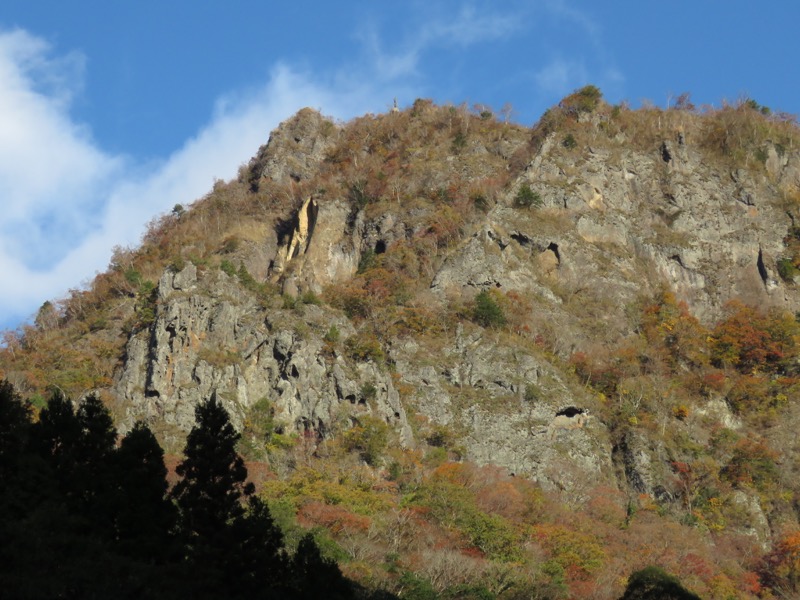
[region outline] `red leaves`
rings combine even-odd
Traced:
[[[715,327],[711,339],[712,360],[719,366],[731,365],[744,374],[756,370],[772,372],[779,371],[787,360],[796,357],[798,353],[797,341],[800,334],[800,327],[794,318],[788,315],[777,313],[765,314],[758,309],[735,300],[726,304],[727,317]]]
[[[372,520],[365,516],[355,514],[340,506],[327,504],[322,502],[311,501],[302,506],[298,513],[298,520],[304,527],[323,526],[336,535],[346,531],[351,532],[367,532]]]
[[[787,597],[797,597],[797,593],[800,592],[800,530],[793,530],[784,535],[765,558],[761,570],[762,580],[772,589],[780,592]]]

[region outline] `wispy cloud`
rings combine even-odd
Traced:
[[[543,5],[546,11],[552,18],[565,24],[571,31],[564,34],[568,39],[585,38],[589,44],[584,46],[580,53],[569,59],[556,58],[539,70],[536,77],[545,91],[565,93],[581,85],[592,82],[599,85],[608,91],[618,91],[624,82],[624,76],[616,65],[604,39],[602,29],[598,21],[594,19],[585,11],[579,9],[566,0],[544,0]]]
[[[479,42],[489,41],[509,35],[520,29],[521,25],[518,17],[505,14],[495,14],[479,11],[473,6],[463,6],[454,18],[446,21],[433,22],[423,33],[422,38],[424,42],[429,43],[469,45]]]
[[[585,67],[582,62],[557,58],[537,71],[534,77],[537,85],[541,90],[549,94],[558,95],[563,95],[574,89],[586,81],[587,75]]]
[[[366,54],[377,76],[390,80],[418,74],[420,64],[426,53],[439,49],[455,48],[459,49],[479,43],[500,39],[519,31],[522,23],[518,15],[505,14],[491,10],[481,10],[472,3],[459,8],[457,12],[438,16],[426,15],[413,30],[413,34],[392,43],[393,51],[386,51],[386,43],[381,35],[379,25],[373,22],[362,29],[359,36],[366,49]]]
[[[106,268],[113,245],[136,245],[147,222],[154,216],[203,196],[212,186],[214,178],[227,179],[235,176],[237,168],[249,159],[279,123],[304,106],[318,108],[328,115],[344,119],[369,111],[385,111],[393,96],[408,99],[420,94],[430,73],[425,62],[436,53],[459,53],[532,31],[534,14],[553,11],[581,27],[591,27],[557,1],[551,9],[527,2],[512,2],[500,8],[487,2],[473,2],[444,13],[422,2],[403,17],[408,33],[390,43],[382,39],[380,26],[362,29],[363,54],[360,59],[353,57],[327,73],[301,69],[291,64],[276,64],[264,82],[221,96],[199,132],[171,155],[157,162],[142,163],[133,157],[107,152],[92,139],[90,127],[71,118],[71,102],[82,93],[86,60],[78,53],[57,56],[45,40],[21,30],[0,32],[0,188],[3,209],[0,213],[0,327],[12,326],[31,315],[43,301],[58,297]],[[566,54],[535,71],[535,83],[549,92],[561,94],[584,82],[588,69],[580,55]]]
[[[157,164],[137,164],[133,159],[106,153],[91,140],[86,128],[70,119],[70,92],[80,88],[79,71],[64,58],[49,58],[50,48],[41,39],[21,31],[0,34],[0,188],[3,192],[3,210],[0,214],[0,327],[12,326],[30,315],[42,301],[59,297],[107,266],[113,245],[137,245],[146,223],[154,216],[169,210],[177,203],[187,204],[204,195],[211,188],[214,178],[226,179],[234,177],[239,166],[250,158],[276,125],[304,106],[320,108],[333,117],[345,118],[382,106],[374,100],[381,95],[371,84],[341,87],[334,77],[327,81],[280,64],[274,67],[265,84],[220,98],[207,124],[178,150]]]

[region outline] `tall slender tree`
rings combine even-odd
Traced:
[[[197,406],[195,413],[198,422],[187,437],[184,461],[175,469],[182,478],[172,491],[180,512],[180,529],[185,547],[187,584],[194,598],[273,598],[281,587],[281,582],[289,578],[283,568],[282,536],[273,522],[266,507],[253,497],[253,483],[247,483],[247,468],[235,449],[240,436],[232,426],[227,410],[213,397]],[[250,509],[248,513],[244,504],[248,499]]]
[[[195,412],[196,424],[188,436],[184,453],[185,457],[175,470],[182,478],[175,487],[172,494],[181,512],[182,529],[190,544],[197,540],[213,540],[234,520],[243,516],[245,511],[242,501],[254,492],[253,484],[246,483],[247,471],[243,460],[236,451],[236,445],[240,437],[232,425],[228,413],[216,398],[212,398],[198,405]]]
[[[168,496],[167,471],[164,461],[164,453],[150,429],[143,422],[137,422],[131,431],[122,439],[113,459],[115,487],[114,507],[115,517],[115,536],[124,554],[159,563],[169,560],[172,548],[172,537],[176,524],[176,511]]]
[[[30,410],[28,405],[24,404],[14,389],[13,384],[3,379],[0,383],[0,477],[5,480],[10,471],[15,468],[17,462],[23,451],[30,424]]]

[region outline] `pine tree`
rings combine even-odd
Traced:
[[[30,423],[30,408],[22,402],[14,389],[13,385],[6,380],[1,380],[0,385],[0,479],[6,480],[11,471],[15,469],[17,461],[23,452]]]
[[[115,482],[115,535],[124,554],[157,562],[167,561],[171,548],[171,535],[176,525],[176,512],[167,494],[168,486],[166,479],[167,471],[164,461],[164,453],[150,429],[143,422],[137,422],[134,427],[122,440],[113,459]]]
[[[313,600],[319,598],[327,598],[333,600],[343,600],[354,597],[353,593],[348,582],[342,574],[337,564],[333,561],[323,557],[311,533],[307,533],[301,540],[296,552],[292,559],[292,574],[295,581],[296,597],[303,600]]]
[[[654,566],[650,566],[633,573],[630,577],[624,594],[619,600],[701,600],[698,596],[684,588],[678,579],[659,568]]]
[[[77,419],[72,403],[59,391],[55,391],[49,400],[46,407],[40,411],[38,422],[33,425],[31,433],[31,445],[33,449],[65,477],[70,477],[74,470],[75,456],[81,432],[81,426]]]
[[[236,580],[232,587],[232,596],[250,599],[261,598],[287,598],[290,589],[289,574],[289,562],[283,549],[283,534],[272,518],[267,506],[256,495],[249,498],[247,513],[232,524],[235,547],[227,556],[226,575]]]
[[[239,555],[247,537],[237,525],[246,514],[242,501],[251,496],[254,490],[252,484],[246,484],[247,472],[243,461],[236,451],[236,445],[240,437],[230,422],[228,413],[214,397],[196,407],[196,425],[189,434],[184,452],[185,457],[175,470],[182,478],[172,491],[180,513],[180,531],[185,550],[185,581],[191,598],[240,597],[239,591],[244,583],[241,579],[241,569],[231,557]]]
[[[245,484],[247,472],[243,459],[236,453],[236,445],[240,437],[231,424],[228,413],[216,398],[212,398],[206,402],[199,404],[196,409],[196,425],[189,434],[184,452],[185,458],[175,470],[182,478],[172,492],[181,513],[182,530],[189,540],[203,539],[212,540],[220,534],[226,526],[244,514],[243,500],[254,492],[253,484]]]

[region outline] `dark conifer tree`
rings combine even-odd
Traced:
[[[113,493],[116,473],[112,464],[112,456],[115,451],[117,432],[107,408],[97,396],[92,394],[83,400],[76,413],[76,417],[80,430],[75,451],[76,464],[71,484],[75,489],[83,504],[83,508],[91,512],[92,519],[98,529],[109,533],[114,519]]]
[[[232,523],[235,548],[227,557],[226,575],[234,579],[233,584],[228,588],[236,590],[236,597],[247,598],[287,598],[290,591],[289,562],[283,549],[283,535],[271,516],[265,503],[255,496],[250,496],[247,513]]]
[[[77,459],[76,454],[81,432],[81,426],[77,418],[71,401],[59,391],[54,391],[45,408],[40,411],[39,420],[32,426],[31,437],[31,446],[35,452],[45,459],[57,471],[62,474],[62,478],[70,478],[74,470],[74,466]]]
[[[294,579],[296,597],[303,600],[312,600],[320,598],[327,598],[333,600],[343,600],[355,597],[350,585],[343,576],[337,564],[333,561],[323,557],[314,539],[312,534],[308,533],[301,539],[296,552],[292,559],[292,574]]]
[[[107,408],[97,396],[93,394],[85,398],[81,403],[76,415],[81,431],[78,447],[79,458],[84,462],[101,461],[109,457],[114,450],[117,436],[117,432],[114,426],[113,421]]]
[[[174,488],[173,495],[181,512],[181,528],[192,544],[196,540],[213,540],[226,526],[244,514],[243,500],[254,492],[253,484],[246,484],[247,472],[243,459],[236,453],[236,445],[240,437],[231,424],[228,413],[216,398],[212,398],[198,405],[195,412],[196,424],[188,436],[184,453],[185,457],[175,470],[182,478]]]
[[[17,462],[23,453],[30,425],[30,409],[28,405],[22,402],[11,383],[3,379],[0,383],[0,479],[6,480],[12,470],[16,468]]]
[[[242,501],[253,493],[254,487],[246,482],[247,472],[243,459],[236,453],[236,445],[240,437],[231,424],[228,413],[216,398],[212,398],[196,407],[196,425],[189,434],[184,452],[185,457],[175,470],[182,478],[173,489],[173,495],[180,512],[180,535],[185,548],[187,585],[191,588],[191,595],[197,598],[211,598],[236,595],[236,579],[239,572],[227,558],[238,553],[242,540],[237,534],[236,522],[246,514]]]
[[[122,553],[141,559],[161,563],[167,561],[172,551],[172,537],[176,524],[176,511],[168,496],[167,471],[164,461],[164,453],[150,429],[143,423],[137,422],[134,427],[121,441],[112,461],[115,487],[114,507],[115,511],[114,532]]]
[[[700,600],[699,596],[685,589],[678,579],[659,568],[654,566],[650,566],[633,573],[630,577],[624,594],[619,600]]]
[[[107,475],[109,453],[113,448],[113,436],[106,435],[110,421],[103,406],[92,401],[77,415],[70,401],[59,392],[55,392],[39,415],[39,421],[31,426],[25,456],[25,468],[18,480],[15,494],[25,498],[6,539],[10,551],[2,562],[8,569],[1,578],[3,593],[10,597],[41,598],[62,598],[125,597],[124,592],[131,587],[133,569],[117,557],[106,528],[108,514],[97,499],[105,493],[107,480],[101,482],[92,477],[93,472]]]

